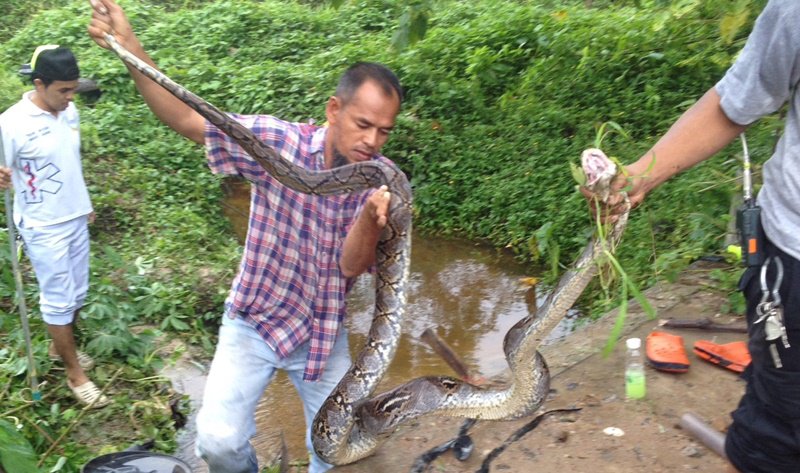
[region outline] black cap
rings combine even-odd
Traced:
[[[72,52],[66,47],[54,47],[56,48],[42,49],[37,48],[31,61],[31,70],[32,74],[42,76],[48,79],[60,81],[73,81],[79,78],[80,73],[76,59]]]

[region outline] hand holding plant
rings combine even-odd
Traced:
[[[599,130],[596,142],[597,147],[584,150],[581,157],[581,167],[571,163],[573,176],[578,184],[578,188],[589,201],[591,205],[596,227],[597,238],[601,243],[603,258],[597,260],[597,264],[605,266],[611,271],[601,269],[598,273],[604,291],[609,298],[609,291],[615,280],[615,274],[620,280],[620,305],[617,318],[604,351],[607,355],[620,337],[627,313],[629,291],[640,304],[645,312],[651,317],[655,317],[655,311],[627,274],[614,255],[616,249],[608,244],[608,236],[613,226],[624,225],[631,206],[626,194],[627,179],[624,168],[614,159],[607,156],[599,147],[603,137],[606,123]],[[621,223],[619,219],[623,214],[624,218]],[[621,132],[618,125],[613,124]]]

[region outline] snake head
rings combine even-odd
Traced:
[[[581,164],[586,180],[583,186],[595,194],[603,202],[607,201],[611,191],[611,183],[617,174],[617,166],[602,150],[595,148],[590,148],[583,151],[581,158]]]

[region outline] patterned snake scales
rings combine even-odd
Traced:
[[[390,216],[377,248],[376,299],[373,319],[367,342],[350,369],[323,404],[312,425],[313,446],[323,459],[334,464],[349,464],[370,455],[401,423],[426,414],[493,420],[512,420],[534,413],[544,401],[549,391],[550,374],[544,359],[537,349],[542,340],[568,312],[596,272],[596,262],[605,248],[612,248],[621,237],[627,221],[627,210],[618,220],[605,240],[595,239],[583,251],[571,270],[564,274],[536,315],[522,319],[506,333],[503,347],[511,372],[511,379],[503,389],[484,389],[451,377],[431,376],[414,379],[385,393],[370,398],[393,358],[399,341],[405,308],[409,267],[412,214],[411,188],[404,174],[397,168],[375,161],[362,162],[329,170],[313,172],[287,162],[258,140],[248,129],[125,50],[111,35],[105,37],[112,49],[122,60],[159,84],[233,138],[261,165],[284,185],[301,192],[319,195],[333,195],[387,185],[391,193]]]

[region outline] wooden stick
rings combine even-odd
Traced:
[[[687,319],[668,319],[659,321],[659,326],[673,328],[690,328],[714,331],[726,332],[747,333],[747,327],[743,324],[718,324],[707,318],[691,320]]]
[[[52,437],[45,431],[40,427],[29,417],[23,413],[20,413],[21,417],[32,427],[39,432],[39,434],[43,436],[46,440],[52,444],[54,441]],[[63,449],[61,449],[61,450],[63,454]]]
[[[25,401],[24,403],[13,408],[0,414],[0,418],[6,417],[11,415],[19,411],[26,409],[26,408],[34,406],[36,401]],[[45,395],[39,400],[46,400],[50,395]]]
[[[460,377],[465,380],[471,379],[468,369],[466,365],[447,344],[443,339],[438,336],[432,328],[427,328],[419,337],[428,344],[456,373]]]
[[[44,462],[54,449],[60,448],[60,443],[79,422],[86,413],[91,409],[92,405],[86,405],[80,412],[71,423],[50,446],[40,459],[36,467],[41,467]],[[100,391],[100,395],[103,395],[114,382],[122,371],[123,367],[119,367],[110,379]]]

